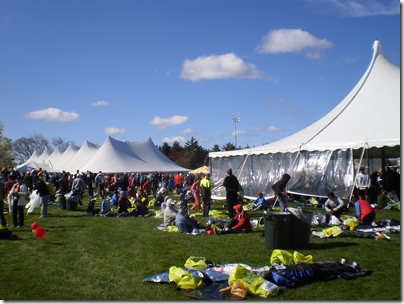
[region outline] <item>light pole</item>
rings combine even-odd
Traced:
[[[237,136],[236,127],[236,123],[240,121],[240,117],[236,117],[238,118],[233,118],[232,120],[235,125],[235,148],[237,151]]]

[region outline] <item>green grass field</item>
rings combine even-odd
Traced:
[[[202,256],[216,264],[235,263],[243,263],[255,267],[270,265],[270,258],[272,251],[265,247],[265,238],[260,236],[265,228],[256,228],[253,233],[226,235],[203,235],[191,236],[179,233],[163,232],[155,229],[164,219],[152,217],[147,218],[129,217],[114,218],[86,216],[85,211],[89,198],[85,195],[84,206],[79,206],[77,211],[60,210],[59,206],[51,204],[48,208],[49,218],[39,218],[39,208],[25,218],[25,227],[11,229],[20,239],[15,241],[0,240],[1,267],[0,272],[0,299],[7,300],[192,300],[176,289],[176,284],[168,284],[141,282],[144,278],[167,271],[172,266],[182,267],[189,256]],[[361,267],[373,270],[371,275],[356,278],[349,280],[340,279],[318,282],[287,290],[271,300],[401,300],[400,279],[400,234],[391,234],[391,240],[376,241],[375,239],[350,237],[322,239],[310,237],[310,247],[296,250],[305,255],[312,254],[314,261],[327,260],[337,262],[343,257],[350,261],[356,261]],[[394,218],[400,219],[400,210],[377,211],[376,220],[381,220]],[[41,240],[33,234],[30,227],[33,222],[38,222],[48,233]],[[251,219],[259,219],[262,215],[262,211],[250,212]],[[210,209],[223,210],[223,201],[218,201]],[[6,215],[8,225],[12,225],[11,215]],[[265,300],[259,297],[249,297],[248,300]],[[96,207],[100,206],[101,200],[97,199]]]

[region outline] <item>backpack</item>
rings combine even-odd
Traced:
[[[48,182],[44,182],[46,183],[46,186],[48,190],[51,195],[55,195],[56,192],[52,184]]]

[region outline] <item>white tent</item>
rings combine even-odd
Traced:
[[[290,173],[292,178],[289,184],[297,189],[296,193],[323,196],[325,192],[336,187],[342,192],[351,192],[354,178],[354,155],[360,159],[359,164],[364,156],[368,158],[376,157],[381,158],[382,150],[387,151],[393,157],[400,157],[400,68],[388,60],[384,55],[379,41],[375,41],[373,45],[374,53],[370,64],[364,75],[348,95],[330,112],[322,118],[308,127],[288,137],[267,145],[249,149],[209,153],[210,161],[210,167],[220,171],[219,175],[212,177],[218,181],[230,166],[237,168],[239,177],[245,178],[245,185],[252,189],[251,193],[257,190],[265,189],[268,193],[272,191],[270,186],[285,173]],[[319,189],[324,186],[321,194],[313,188]],[[255,176],[247,178],[247,174]]]
[[[73,144],[70,144],[62,155],[53,165],[53,167],[61,171],[63,170],[64,165],[72,159],[76,154],[79,151],[80,147]]]
[[[41,154],[41,153],[36,150],[34,150],[34,151],[30,157],[26,162],[33,161],[37,161],[39,158]]]
[[[66,148],[63,148],[57,145],[53,152],[49,157],[47,163],[47,164],[49,167],[53,167],[53,163],[54,165],[60,158],[63,154],[65,152]]]
[[[64,170],[67,172],[74,173],[93,157],[100,147],[100,146],[92,143],[86,140],[85,140],[83,144],[80,149],[77,152],[67,163],[62,166],[62,170]]]
[[[108,136],[103,144],[89,161],[84,164],[80,169],[80,172],[84,172],[88,170],[92,172],[97,172],[101,171],[105,173],[142,172],[152,172],[156,171],[163,172],[168,172],[189,171],[189,169],[183,168],[173,162],[161,153],[150,138],[143,141],[132,143],[119,141]]]
[[[16,167],[15,169],[20,172],[29,171],[30,171],[33,169],[38,169],[42,168],[42,170],[46,170],[47,172],[54,173],[59,173],[60,171],[36,162],[34,161],[28,161]]]
[[[49,157],[50,157],[51,153],[49,149],[47,148],[45,148],[41,155],[37,158],[36,162],[44,165],[47,165]]]

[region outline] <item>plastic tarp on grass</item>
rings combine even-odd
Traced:
[[[264,196],[269,197],[274,195],[271,186],[287,172],[291,177],[288,186],[288,193],[302,194],[310,196],[325,197],[327,192],[332,191],[337,195],[344,198],[349,197],[354,183],[355,174],[359,166],[365,166],[373,172],[380,168],[380,160],[383,146],[386,157],[400,157],[400,68],[388,60],[384,55],[379,41],[375,41],[372,60],[366,72],[349,94],[330,112],[322,118],[308,127],[286,138],[264,146],[248,149],[209,153],[210,162],[209,166],[212,170],[211,179],[215,185],[212,198],[225,198],[225,192],[219,181],[224,177],[227,170],[231,168],[243,186],[246,197],[255,198],[258,191],[263,192]],[[380,109],[388,109],[389,115],[380,115]],[[364,120],[369,123],[363,125]]]

